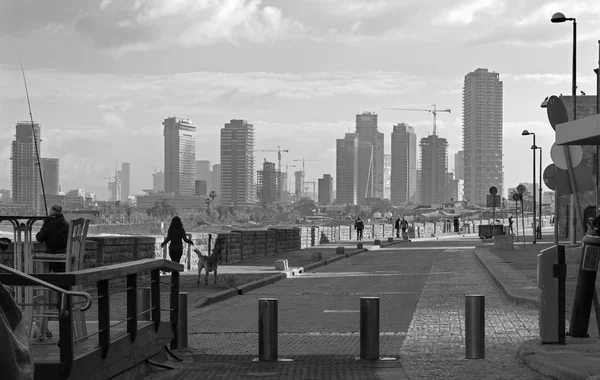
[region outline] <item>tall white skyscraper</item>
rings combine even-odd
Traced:
[[[232,206],[248,206],[256,203],[256,187],[254,165],[254,127],[245,120],[232,120],[221,129],[221,204]]]
[[[497,187],[499,195],[503,193],[503,84],[499,79],[499,74],[480,68],[465,75],[463,91],[463,139],[464,161],[464,197],[474,204],[485,205],[487,192],[491,186]]]
[[[39,171],[37,164],[36,147],[36,142],[38,152],[41,152],[40,124],[34,122],[32,127],[31,122],[25,121],[21,121],[16,123],[16,130],[15,139],[12,143],[12,187],[13,203],[23,205],[33,214],[40,212],[45,213],[43,209],[43,199],[40,203],[42,192]]]
[[[194,135],[196,128],[190,120],[176,117],[171,117],[164,120],[163,124],[164,128],[164,155],[165,159],[164,182],[165,192],[183,196],[193,196],[195,189],[195,176],[196,172],[195,163],[195,137]]]

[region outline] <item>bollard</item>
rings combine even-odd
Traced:
[[[177,335],[173,341],[176,342],[176,347],[170,347],[179,349],[188,348],[188,292],[180,292],[178,298],[178,321],[176,331],[176,335]]]
[[[357,249],[363,249],[363,243],[357,243]]]
[[[150,304],[150,288],[137,288],[137,307],[138,321],[151,321]]]
[[[394,238],[392,237],[388,237],[388,242],[394,242]]]
[[[259,326],[258,330],[259,338],[259,361],[278,361],[278,300],[273,298],[263,298],[259,300]]]
[[[379,315],[379,297],[360,297],[360,359],[367,360],[379,360],[379,324],[380,320]]]
[[[485,296],[481,295],[465,295],[465,359],[481,359],[485,358]]]

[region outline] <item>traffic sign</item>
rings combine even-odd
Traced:
[[[523,195],[526,191],[527,190],[525,186],[521,184],[517,186],[517,190],[519,194]]]
[[[566,157],[565,152],[565,146],[559,146],[554,143],[551,148],[550,153],[552,160],[557,167],[564,170],[568,169]],[[576,145],[568,146],[571,158],[571,162],[574,169],[576,167],[581,163],[583,156],[583,151],[581,146]]]
[[[492,195],[496,195],[498,191],[496,187],[494,186],[493,186],[489,188],[489,193]]]
[[[552,128],[555,130],[556,129],[556,125],[565,123],[569,121],[568,114],[564,104],[560,98],[553,95],[548,99],[547,104],[547,115]]]
[[[522,198],[521,194],[517,193],[513,193],[512,195],[512,199],[513,201],[517,201],[522,200]]]
[[[572,194],[569,182],[568,174],[567,170],[560,169],[553,164],[551,164],[544,170],[543,179],[546,186],[550,189],[555,190],[559,195]],[[592,179],[593,170],[591,166],[583,164],[578,166],[573,170],[578,192],[589,191],[594,189],[595,185]]]
[[[486,195],[486,206],[489,207],[500,207],[501,203],[500,195]]]
[[[543,179],[545,186],[551,190],[555,190],[556,186],[556,171],[561,169],[558,169],[555,164],[549,164],[545,169],[543,173]]]

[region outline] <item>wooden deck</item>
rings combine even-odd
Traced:
[[[159,325],[158,331],[155,331],[154,323],[149,321],[139,321],[135,342],[131,342],[131,336],[126,331],[126,324],[121,324],[111,328],[111,342],[109,350],[105,358],[99,345],[98,334],[74,344],[74,361],[70,373],[66,376],[61,371],[58,342],[58,322],[50,321],[49,328],[54,336],[42,343],[32,340],[31,347],[35,365],[35,380],[57,380],[61,379],[78,380],[100,380],[109,379],[125,371],[138,365],[156,354],[163,348],[168,345],[173,338],[172,325],[167,321],[162,321]],[[92,333],[98,330],[98,322],[87,322],[88,333]]]

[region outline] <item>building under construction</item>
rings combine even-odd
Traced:
[[[446,139],[433,134],[421,139],[420,143],[421,151],[421,171],[420,202],[424,205],[441,205],[446,199],[446,176],[448,164],[447,153],[448,143]]]
[[[257,172],[257,195],[260,201],[267,204],[272,204],[279,201],[278,194],[281,194],[281,189],[279,181],[280,176],[280,172],[275,170],[275,163],[269,162],[265,159],[263,166],[263,170]]]

